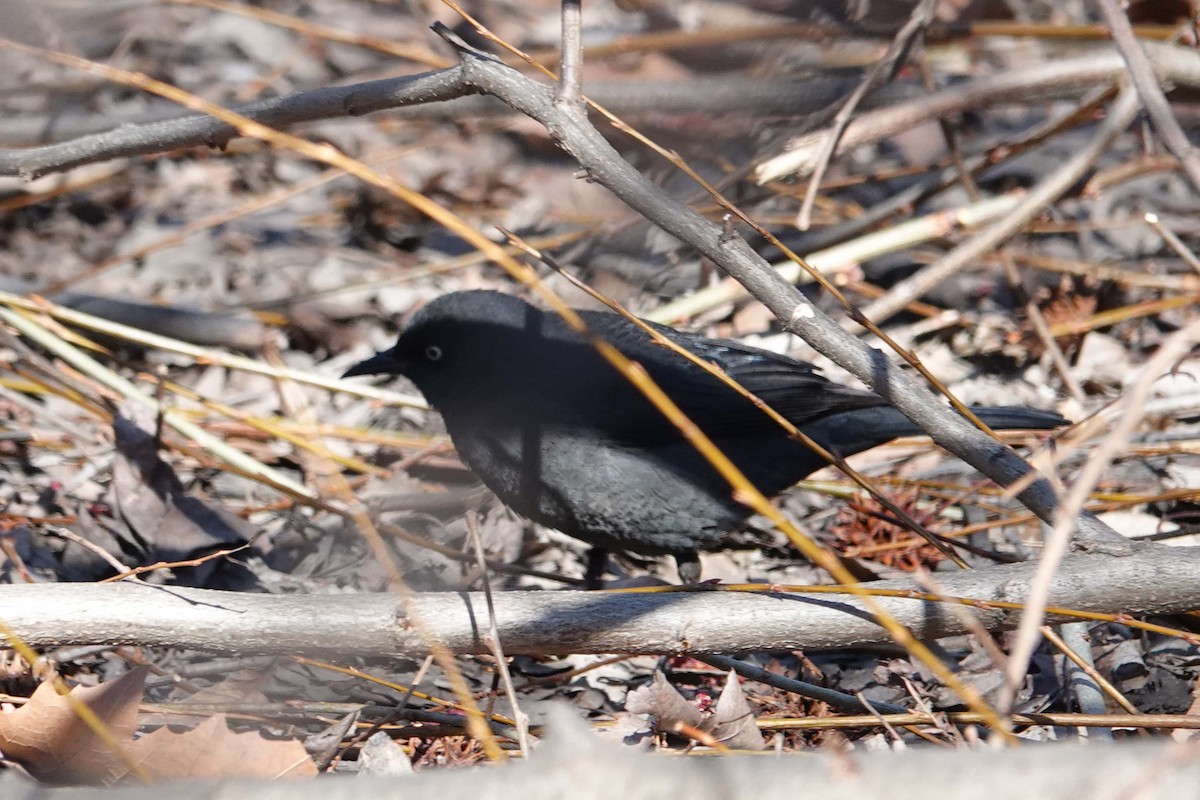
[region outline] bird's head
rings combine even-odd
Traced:
[[[540,325],[541,313],[519,298],[492,291],[465,291],[444,295],[432,301],[416,313],[394,346],[350,368],[342,377],[376,374],[403,375],[412,381],[432,405],[438,408],[476,394],[481,387],[498,385],[489,378],[520,350],[518,341],[534,325]]]

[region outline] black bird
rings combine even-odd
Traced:
[[[585,541],[601,551],[616,549],[675,556],[683,582],[699,580],[698,552],[741,546],[749,508],[733,499],[730,486],[656,408],[555,313],[541,311],[521,299],[493,291],[463,291],[441,296],[416,313],[393,347],[349,369],[344,377],[382,373],[408,376],[442,417],[461,458],[505,504],[521,515]],[[808,447],[790,438],[773,420],[714,376],[654,341],[634,323],[615,313],[579,311],[589,328],[647,370],[654,380],[768,498],[827,464]],[[715,364],[823,446],[845,457],[921,430],[876,394],[839,385],[821,376],[811,364],[727,340],[712,339],[656,325],[671,341]],[[995,429],[1052,429],[1067,422],[1056,413],[1022,408],[973,408],[982,420]],[[593,557],[589,577],[596,580],[599,561]]]

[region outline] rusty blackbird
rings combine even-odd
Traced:
[[[594,545],[593,555],[614,549],[675,556],[683,582],[699,580],[698,552],[742,546],[749,509],[734,499],[729,485],[655,407],[555,313],[542,311],[518,298],[493,291],[461,291],[439,297],[416,313],[395,346],[349,369],[344,376],[385,373],[406,375],[440,414],[463,461],[515,512]],[[580,311],[589,329],[643,366],[660,386],[768,498],[827,464],[816,452],[791,438],[758,408],[709,373],[654,341],[632,322],[615,313]],[[839,385],[821,376],[811,364],[732,341],[708,338],[656,325],[672,341],[718,366],[829,450],[846,457],[902,436],[920,434],[920,429],[876,394]],[[1067,423],[1057,413],[1016,407],[973,408],[986,424],[997,429],[1051,429]],[[602,560],[592,559],[590,579]]]

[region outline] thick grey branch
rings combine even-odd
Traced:
[[[415,595],[406,603],[395,595],[256,595],[122,583],[0,586],[0,617],[23,641],[41,648],[80,645],[170,646],[224,652],[420,658],[429,650],[410,622],[415,615],[454,653],[487,653],[482,637],[488,623],[485,598],[479,593],[432,593]],[[506,654],[637,653],[649,654],[722,653],[813,648],[841,648],[891,639],[857,600],[846,594],[757,594],[714,592],[635,594],[566,591],[497,593],[493,597],[500,638]],[[1051,584],[1049,605],[1103,613],[1163,614],[1200,607],[1200,560],[1192,550],[1144,546],[1126,558],[1084,554],[1067,558]],[[989,601],[1021,602],[1028,593],[1033,564],[1017,564],[937,576],[945,595]],[[967,633],[961,618],[941,603],[904,597],[879,597],[876,601],[922,640]],[[968,611],[990,630],[1009,630],[1019,622],[1019,611],[991,608]],[[871,588],[922,591],[913,582],[893,581],[872,584]]]
[[[123,127],[57,144],[0,154],[0,174],[32,177],[106,159],[141,155],[197,145],[221,146],[237,133],[232,126],[207,115],[195,114],[166,121]],[[364,114],[389,108],[453,99],[468,94],[461,79],[459,67],[412,76],[317,90],[253,103],[234,109],[243,116],[272,127],[280,128],[307,121]]]

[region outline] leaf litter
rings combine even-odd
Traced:
[[[174,305],[200,311],[188,336],[327,377],[390,342],[413,308],[446,290],[508,285],[458,240],[392,199],[293,156],[234,145],[225,151],[189,151],[71,174],[61,196],[34,184],[6,183],[1,272],[15,292],[61,286],[115,317],[132,300],[150,325]],[[9,583],[100,580],[140,567],[142,581],[250,591],[326,593],[381,590],[389,575],[345,519],[291,502],[200,452],[97,384],[6,332],[0,393],[0,579]],[[1097,161],[1087,184],[1049,208],[1007,249],[1019,281],[990,256],[927,293],[922,302],[959,316],[948,328],[918,309],[891,319],[887,329],[969,403],[1053,404],[1078,419],[1125,391],[1150,352],[1196,314],[1194,268],[1142,220],[1149,209],[1194,252],[1200,240],[1197,194],[1172,164],[1131,133]],[[288,414],[274,379],[100,336],[112,367],[235,446],[299,481],[309,464],[297,444],[255,424],[265,419],[298,438],[394,474],[350,474],[357,495],[412,538],[389,541],[405,578],[417,591],[478,589],[463,513],[481,508],[488,556],[513,570],[491,576],[493,590],[558,590],[584,571],[581,544],[518,519],[483,492],[454,454],[438,418],[418,409],[301,387],[319,425]],[[483,756],[455,713],[399,690],[284,659],[273,660],[240,686],[230,678],[240,662],[177,649],[72,649],[47,654],[145,772],[181,775],[312,774],[298,741],[330,731],[338,769],[355,767],[361,733],[384,732],[418,768],[477,763]],[[609,294],[644,312],[710,283],[709,266],[586,181],[538,127],[492,110],[463,113],[418,107],[402,113],[312,122],[306,130],[393,173],[489,231],[498,223],[527,237],[564,236],[563,260]],[[851,38],[838,19],[805,21],[830,27],[829,41],[714,44],[613,57],[584,85],[716,181],[735,181],[802,129],[819,128],[823,118],[780,108],[704,109],[723,79],[749,75],[784,99],[804,95],[780,62],[826,78],[841,75],[856,52],[878,57],[878,38]],[[819,702],[677,659],[515,658],[521,708],[538,722],[555,699],[656,747],[755,749],[772,719],[820,720],[833,714]],[[80,52],[106,57],[129,40],[143,68],[228,104],[395,71],[392,55],[294,34],[264,21],[152,9],[96,13],[48,10],[44,19]],[[832,229],[866,231],[966,204],[969,190],[932,182],[878,226],[858,222],[954,160],[931,124],[835,156],[811,231],[794,230],[797,185],[737,186],[739,199],[800,253],[822,249]],[[1155,386],[1155,411],[1101,486],[1100,507],[1135,535],[1163,538],[1197,533],[1200,423],[1193,358]],[[971,544],[1016,559],[1037,547],[1037,529],[1011,520],[1017,509],[962,465],[920,444],[902,443],[866,454],[856,461],[939,532],[971,527]],[[0,752],[49,783],[110,783],[129,771],[44,682],[23,705],[0,714]],[[997,159],[975,179],[987,194],[1034,186],[1092,135],[1088,120],[1052,132],[1039,147],[1008,158],[1003,150],[1058,110],[1041,101],[964,109],[950,122],[960,148]],[[830,471],[783,497],[784,510],[887,577],[935,560],[873,504]],[[746,655],[757,667],[878,702],[954,711],[957,700],[893,648]],[[1193,645],[1110,621],[1090,626],[1097,663],[1141,710],[1186,714],[1200,671]],[[165,108],[112,86],[93,85],[82,104],[51,80],[30,80],[37,89],[5,97],[6,132],[104,130]],[[941,45],[958,58],[931,65],[940,86],[1074,56],[1081,45],[1030,39],[1021,54],[979,37]],[[956,231],[845,267],[834,277],[861,306],[971,234]],[[401,9],[319,0],[300,12],[311,22],[374,34],[432,51],[425,21]],[[814,583],[825,579],[778,540],[775,550],[705,556],[705,574],[737,582]],[[727,302],[694,314],[695,327],[812,358],[754,304]],[[1019,698],[1022,710],[1074,711],[1065,659],[1047,647],[1038,652]],[[673,8],[638,17],[616,4],[596,3],[585,19],[605,36],[689,27]],[[501,34],[529,48],[553,46],[556,11],[546,0],[528,0],[517,17],[496,20]],[[938,643],[975,687],[991,692],[1002,671],[970,636]],[[878,726],[855,731],[782,734],[785,748],[878,746]],[[485,657],[458,660],[470,688],[498,714],[512,715]],[[617,580],[669,579],[669,565],[622,557]],[[400,686],[417,685],[421,664],[360,664]],[[9,659],[0,685],[24,698],[33,679],[22,661]],[[925,90],[903,71],[890,89],[867,103],[898,103]],[[695,191],[636,150],[626,153],[681,197]],[[751,22],[775,27],[798,19],[749,3]],[[236,419],[169,387],[172,382],[236,410]],[[243,211],[168,243],[183,226],[233,210]],[[1066,13],[1055,4],[1027,2],[1030,20]],[[1065,356],[1076,397],[1050,358],[1055,345]],[[452,696],[439,675],[419,686],[443,700]],[[1052,331],[1047,340],[1028,315],[1035,307]],[[378,743],[391,770],[402,770],[396,752]],[[666,96],[649,96],[657,80],[673,81]],[[1084,456],[1077,453],[1061,467],[1069,476]],[[814,290],[815,301],[836,312],[832,298]],[[276,193],[304,183],[313,187],[289,197]]]

